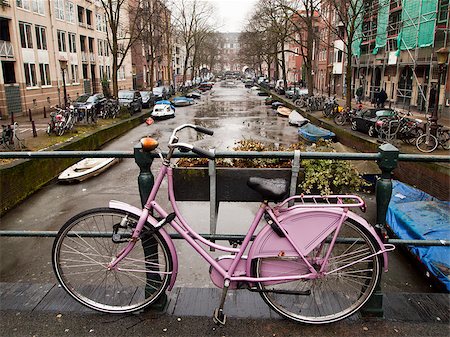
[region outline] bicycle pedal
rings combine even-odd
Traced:
[[[213,319],[214,323],[219,325],[225,325],[226,323],[227,316],[224,314],[222,309],[218,308],[216,308],[214,312]]]

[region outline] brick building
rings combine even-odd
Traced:
[[[72,100],[84,93],[96,93],[102,91],[101,78],[110,81],[112,74],[112,61],[107,42],[108,27],[104,11],[99,1],[79,0],[56,0],[52,1],[42,0],[3,0],[0,10],[0,115],[6,119],[11,113],[20,114],[29,109],[37,113],[47,107],[64,104],[64,86],[68,97]],[[117,73],[119,89],[128,89],[132,87],[131,53]]]

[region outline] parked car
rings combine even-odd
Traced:
[[[71,104],[69,108],[77,113],[78,113],[78,117],[81,121],[85,117],[87,112],[95,112],[96,115],[103,109],[106,102],[106,98],[103,94],[99,93],[94,95],[86,94],[81,95]]]
[[[128,109],[131,115],[132,113],[142,111],[142,99],[141,95],[139,91],[129,90],[119,90],[118,95],[119,105],[124,107]]]
[[[211,82],[204,82],[200,83],[198,88],[199,90],[205,92],[203,91],[211,90],[213,86],[213,83]]]
[[[147,108],[154,105],[155,101],[155,95],[150,91],[140,91],[140,92],[142,99],[142,107]]]
[[[157,87],[154,87],[152,91],[155,97],[155,101],[166,100],[168,97],[168,93],[165,87],[161,86]]]
[[[244,81],[244,84],[245,88],[250,88],[254,85],[254,81],[250,79],[248,79]]]
[[[376,137],[377,135],[375,124],[380,117],[385,117],[394,115],[394,110],[390,109],[378,108],[370,108],[368,109],[364,109],[356,113],[352,118],[351,126],[352,130],[361,132],[366,133],[371,137]]]

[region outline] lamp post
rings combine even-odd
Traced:
[[[436,93],[435,104],[430,121],[431,122],[430,129],[431,134],[436,136],[437,132],[437,128],[438,112],[439,107],[440,91],[442,74],[445,73],[445,70],[448,58],[449,51],[448,48],[443,47],[435,52],[437,57],[438,67],[438,81]]]
[[[59,60],[60,64],[60,66],[62,74],[63,87],[64,101],[64,110],[67,106],[67,96],[65,78],[65,71],[67,68],[67,61],[65,60]]]

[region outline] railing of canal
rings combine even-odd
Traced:
[[[234,151],[215,151],[215,158],[276,159],[292,159],[291,182],[291,194],[295,192],[295,188],[300,167],[300,161],[306,159],[316,160],[323,159],[358,161],[376,161],[381,171],[380,176],[376,183],[376,203],[377,207],[375,227],[378,233],[386,242],[397,245],[418,246],[450,246],[450,240],[408,240],[387,238],[385,228],[387,211],[392,192],[392,184],[393,172],[399,161],[411,162],[450,163],[450,156],[440,155],[430,155],[400,154],[398,149],[390,144],[384,144],[379,147],[378,153],[348,153],[304,152],[297,151],[289,152],[274,151],[270,152]],[[133,158],[140,169],[138,180],[141,202],[144,203],[148,196],[155,180],[150,169],[154,159],[160,156],[156,153],[144,153],[139,145],[135,145],[134,151],[50,151],[28,152],[0,152],[0,158],[30,159],[67,158]],[[216,168],[214,160],[209,160],[210,189],[210,234],[200,234],[205,238],[211,240],[236,242],[243,239],[244,235],[216,234],[215,228],[217,212],[216,185]],[[0,230],[0,237],[56,237],[57,231],[40,231]],[[365,308],[366,313],[378,316],[382,316],[382,294],[379,288],[374,294]],[[198,158],[198,154],[178,152],[173,156],[177,158]],[[179,234],[171,234],[172,239],[181,239]]]

